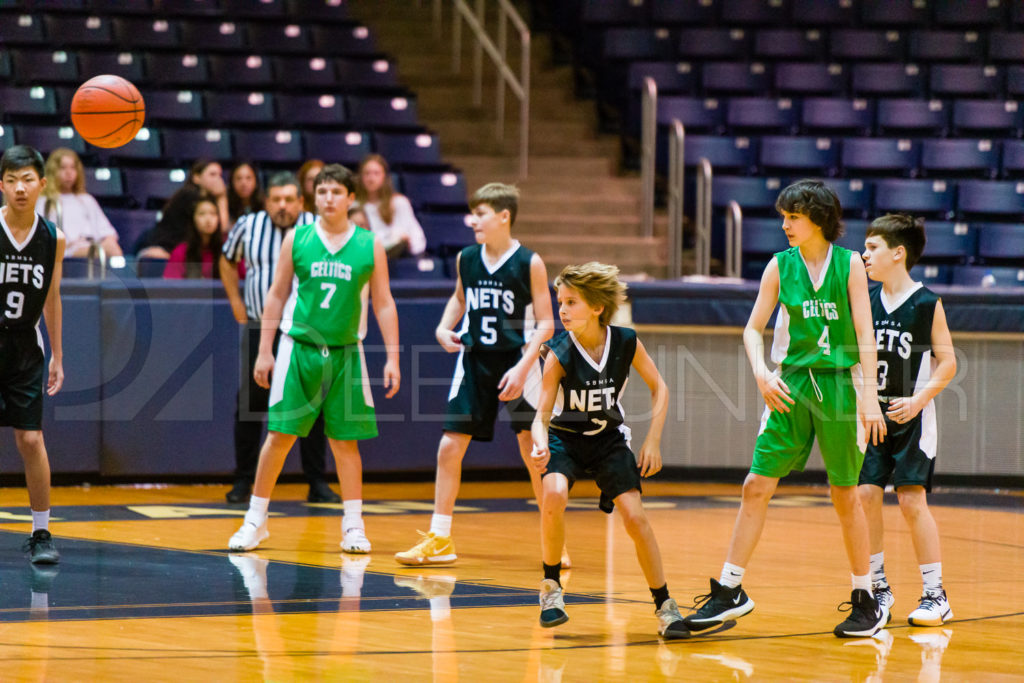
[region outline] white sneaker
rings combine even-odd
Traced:
[[[879,605],[887,613],[887,623],[891,622],[892,616],[891,612],[894,601],[894,596],[890,587],[887,583],[875,582],[872,585],[872,592]]]
[[[269,560],[252,555],[229,554],[228,558],[231,563],[240,573],[251,599],[267,598],[267,568]]]
[[[244,522],[240,528],[230,539],[228,545],[229,550],[234,551],[249,551],[255,549],[260,543],[268,538],[269,534],[266,521],[258,527],[249,522]]]
[[[908,622],[915,626],[940,626],[954,617],[943,588],[936,590],[925,591],[920,600],[919,606],[908,617]]]
[[[342,597],[360,597],[364,579],[364,575],[366,568],[371,561],[370,557],[366,555],[358,557],[350,557],[343,554],[341,561],[340,583],[342,591]]]
[[[371,545],[365,534],[365,530],[361,527],[354,527],[344,531],[343,539],[340,545],[342,550],[347,553],[358,554],[365,554],[371,552]]]

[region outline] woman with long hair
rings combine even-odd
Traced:
[[[229,223],[223,227],[226,233],[241,216],[257,212],[264,208],[264,195],[255,166],[251,162],[243,161],[235,165],[230,172],[227,190]]]
[[[94,197],[86,191],[84,168],[80,158],[73,150],[66,148],[56,148],[49,156],[45,165],[47,184],[35,210],[63,230],[66,240],[65,258],[87,256],[92,245],[99,244],[108,256],[122,256],[122,250],[118,242],[118,234]]]
[[[378,154],[371,154],[364,158],[359,167],[356,190],[356,206],[363,211],[371,231],[381,239],[389,257],[396,257],[404,254],[419,255],[426,249],[426,239],[422,228],[416,218],[408,198],[394,190],[389,168],[385,158]]]
[[[211,197],[201,197],[194,206],[192,213],[192,219],[187,230],[185,241],[178,245],[172,250],[164,271],[164,277],[170,279],[180,279],[219,278],[219,270],[217,266],[223,242],[218,204]]]
[[[186,239],[186,235],[193,220],[192,211],[195,204],[201,197],[211,198],[218,210],[219,225],[227,225],[229,221],[227,201],[227,190],[223,176],[223,169],[218,162],[207,159],[200,159],[193,164],[183,186],[169,198],[163,209],[161,218],[155,227],[145,235],[140,244],[139,257],[168,258],[172,250]]]

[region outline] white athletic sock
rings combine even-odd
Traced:
[[[432,517],[430,530],[435,536],[448,537],[451,535],[451,529],[453,517],[452,515],[442,515],[434,513]]]
[[[343,532],[349,529],[356,528],[364,528],[364,524],[362,520],[362,499],[343,500],[343,518],[342,522]]]
[[[923,586],[925,591],[932,590],[939,591],[942,587],[942,562],[918,565],[922,576]]]
[[[37,593],[33,591],[30,598],[30,610],[38,612],[44,612],[48,611],[48,593]]]
[[[48,526],[50,514],[50,509],[42,511],[31,510],[32,524],[32,531],[34,532],[39,529],[48,530]]]
[[[730,588],[734,588],[741,585],[746,569],[726,562],[723,566],[719,582],[723,586]]]
[[[884,551],[871,555],[870,558],[871,578],[872,582],[887,584],[887,579],[884,568]]]
[[[858,589],[862,589],[873,595],[871,588],[871,573],[865,575],[859,576],[851,573],[852,581],[852,586],[854,590]]]
[[[267,519],[270,499],[252,495],[250,498],[249,508],[245,516],[244,521],[252,524],[257,527],[265,523]]]

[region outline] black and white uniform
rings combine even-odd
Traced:
[[[930,380],[934,361],[931,349],[931,338],[935,309],[940,297],[918,282],[913,288],[897,300],[891,302],[880,285],[870,291],[870,298],[875,332],[878,361],[879,400],[884,415],[890,401],[896,398],[912,396]],[[937,448],[937,430],[935,403],[931,401],[920,413],[908,422],[899,424],[886,417],[887,436],[880,445],[868,445],[859,483],[885,487],[891,480],[894,487],[919,484],[929,490]]]
[[[42,399],[46,376],[43,342],[39,324],[52,280],[57,248],[57,231],[53,225],[37,214],[32,228],[24,242],[17,243],[1,211],[0,214],[0,329],[0,425],[27,430],[40,430],[42,425]]]
[[[531,263],[534,253],[513,240],[512,246],[492,265],[483,259],[484,245],[471,245],[460,252],[458,268],[465,301],[465,313],[459,333],[464,348],[459,354],[449,391],[444,430],[471,435],[474,440],[489,441],[493,438],[494,423],[498,416],[498,385],[503,375],[522,359],[522,350],[533,330]],[[522,396],[506,404],[512,429],[517,432],[529,430],[533,420],[541,382],[539,361],[530,371]]]
[[[627,383],[637,346],[636,331],[608,325],[602,360],[598,363],[582,348],[572,333],[564,330],[547,343],[551,353],[558,361],[564,372],[549,429],[549,449],[551,456],[545,476],[557,472],[566,476],[570,486],[583,475],[592,475],[601,491],[600,509],[608,513],[612,511],[614,497],[633,489],[641,490],[641,478],[635,456],[629,446],[630,434],[620,400]]]

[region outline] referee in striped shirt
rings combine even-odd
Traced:
[[[269,390],[258,387],[253,378],[253,369],[258,353],[264,299],[270,287],[284,235],[295,226],[313,223],[315,215],[302,210],[302,202],[298,180],[291,172],[279,172],[272,177],[268,186],[264,210],[242,216],[231,229],[224,244],[219,269],[235,319],[246,328],[242,338],[242,357],[248,361],[243,370],[236,408],[234,434],[236,457],[235,482],[225,498],[232,504],[249,500],[258,462],[263,422],[268,408]],[[325,460],[326,444],[322,414],[313,426],[308,436],[299,440],[302,467],[309,484],[308,502],[340,502],[340,497],[330,489],[325,477]],[[241,260],[245,262],[244,301],[239,292],[238,264]],[[275,352],[280,336],[279,331],[274,344]]]

